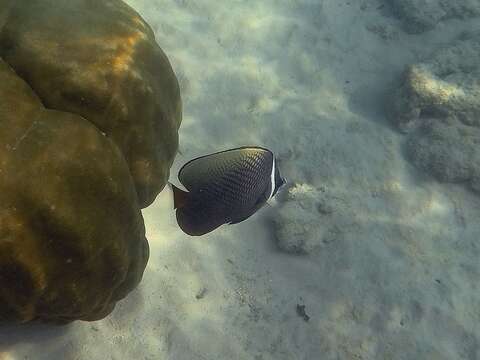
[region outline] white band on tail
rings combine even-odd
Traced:
[[[275,157],[273,157],[272,169],[271,178],[271,191],[269,196],[268,199],[271,199],[273,195],[275,188]]]

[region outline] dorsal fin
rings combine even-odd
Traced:
[[[237,167],[246,159],[250,157],[257,157],[267,161],[274,157],[270,150],[264,148],[251,146],[246,146],[218,152],[198,157],[189,161],[183,165],[178,174],[178,178],[181,184],[189,191],[195,192],[198,189],[209,185],[215,180],[220,178]]]

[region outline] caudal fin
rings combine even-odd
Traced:
[[[177,187],[171,183],[169,183],[170,187],[172,188],[174,200],[174,209],[176,209],[183,208],[186,204],[188,197],[189,193]]]

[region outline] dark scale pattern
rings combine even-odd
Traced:
[[[271,171],[273,155],[270,151],[259,148],[242,148],[218,153],[196,159],[185,165],[180,171],[179,178],[183,185],[190,191],[191,197],[188,205],[177,212],[178,222],[188,223],[190,227],[208,229],[217,227],[224,223],[241,221],[248,217],[258,210],[266,201],[271,189]]]

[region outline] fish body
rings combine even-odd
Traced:
[[[285,179],[281,177],[274,155],[269,149],[249,146],[219,152],[194,159],[188,162],[180,169],[178,179],[189,192],[185,192],[172,184],[174,195],[174,205],[178,224],[185,233],[194,236],[202,235],[214,230],[223,224],[236,224],[246,219],[252,215],[277,193],[278,189],[286,183]]]

